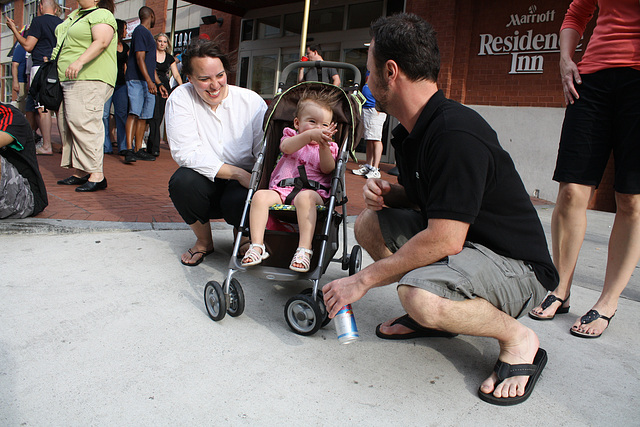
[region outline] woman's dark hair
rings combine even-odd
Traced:
[[[191,41],[187,48],[182,55],[182,62],[183,66],[182,70],[187,76],[192,75],[193,71],[191,61],[194,58],[202,58],[207,57],[220,59],[224,68],[228,74],[231,70],[231,63],[227,54],[223,52],[216,40],[195,39]]]
[[[373,56],[378,72],[383,72],[387,60],[393,60],[408,78],[413,81],[428,80],[436,82],[440,69],[440,56],[435,31],[432,26],[421,18],[414,14],[401,13],[386,17],[381,17],[371,24],[371,35],[374,41]]]
[[[126,21],[120,19],[116,19],[117,27],[117,32],[118,42],[121,43],[123,38],[124,38],[126,27]]]
[[[110,11],[112,13],[114,13],[115,9],[115,4],[114,0],[100,0],[97,5],[100,8],[106,9]]]

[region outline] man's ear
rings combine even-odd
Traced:
[[[392,60],[388,60],[385,64],[385,73],[384,75],[387,80],[387,84],[388,83],[397,79],[399,70],[398,66],[396,62]]]

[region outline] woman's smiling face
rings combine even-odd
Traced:
[[[192,84],[200,97],[206,103],[215,111],[224,98],[225,99],[228,94],[227,75],[221,60],[219,58],[203,57],[196,57],[191,59],[192,74],[189,76],[189,80]]]

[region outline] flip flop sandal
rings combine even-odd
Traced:
[[[380,331],[381,323],[376,328],[376,334],[380,339],[396,340],[400,340],[425,337],[438,337],[453,338],[459,334],[456,334],[424,327],[419,324],[407,314],[398,318],[391,323],[390,326],[398,324],[402,325],[413,330],[414,332],[403,334],[385,334]]]
[[[508,406],[521,403],[528,399],[532,392],[538,379],[548,360],[546,350],[539,348],[532,364],[523,364],[513,365],[497,360],[494,370],[498,378],[498,382],[496,382],[496,386],[507,378],[515,376],[530,376],[525,388],[523,396],[505,397],[496,397],[491,393],[485,393],[478,389],[478,394],[481,400],[493,404],[501,406]]]
[[[271,255],[267,252],[266,253],[265,245],[255,244],[250,244],[249,249],[246,251],[241,264],[243,267],[247,267],[259,264]],[[261,252],[260,252],[256,249],[261,249]]]
[[[313,254],[313,250],[305,249],[307,248],[298,247],[290,264],[289,269],[293,270],[293,271],[305,273],[309,271],[311,262],[311,258]],[[302,264],[304,267],[295,267],[294,264]]]
[[[600,314],[598,311],[591,309],[593,310],[588,311],[585,315],[580,318],[580,322],[582,325],[591,323],[596,320],[600,318],[607,320],[607,326],[605,330],[607,329],[609,325],[611,320],[615,315],[615,313],[610,318]],[[571,328],[570,331],[571,334],[582,338],[597,338],[601,336],[604,331],[597,335],[585,333]]]
[[[192,260],[195,255],[200,254],[202,255],[198,260],[192,263],[188,263],[181,260],[181,264],[192,267],[199,265],[204,259],[206,256],[214,252],[214,250],[213,249],[209,251],[195,251],[195,252],[190,249],[188,249],[188,253],[190,254]]]
[[[550,294],[542,301],[541,305],[541,309],[544,311],[549,307],[555,302],[560,302],[561,306],[557,309],[553,316],[541,316],[533,312],[533,310],[528,313],[532,319],[541,321],[550,320],[554,319],[556,314],[565,314],[569,312],[570,306],[564,306],[565,302],[569,300],[569,295],[565,300],[561,299],[554,295]]]

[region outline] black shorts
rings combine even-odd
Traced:
[[[580,97],[574,104],[567,105],[561,136],[556,167],[553,179],[559,182],[598,186],[600,182],[612,150],[615,163],[615,173],[614,190],[620,193],[633,194],[640,194],[640,70],[629,68],[614,68],[599,71],[595,73],[582,75],[582,85],[575,85]]]

